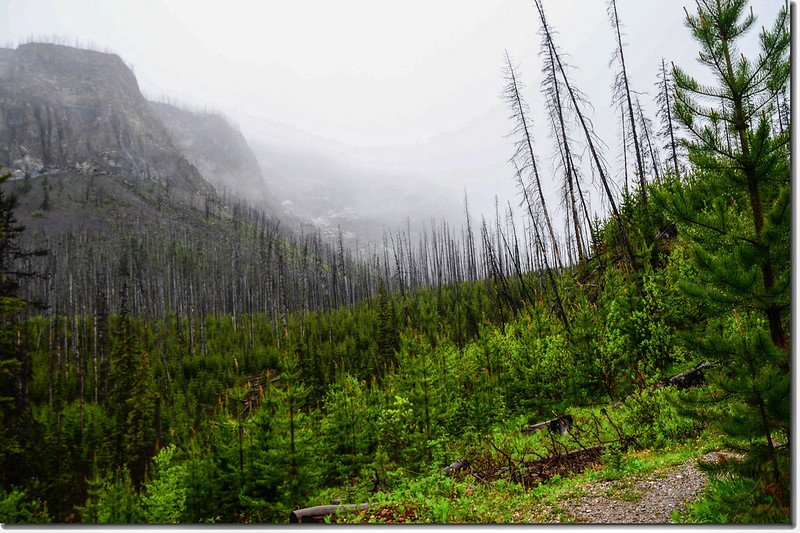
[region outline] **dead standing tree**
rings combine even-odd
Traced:
[[[653,133],[653,128],[652,121],[643,112],[638,96],[636,97],[636,108],[642,136],[641,144],[647,147],[653,172],[656,182],[660,182],[661,178],[661,174],[659,169],[660,165],[660,158],[657,146],[652,143]]]
[[[551,268],[547,259],[546,249],[542,241],[539,229],[539,218],[536,214],[527,189],[522,179],[520,168],[517,167],[516,177],[518,185],[523,196],[523,201],[530,219],[533,232],[533,244],[535,252],[541,259],[541,263],[537,265],[536,270],[539,272],[543,291],[546,295],[546,286],[544,282],[544,277],[546,274],[554,298],[556,311],[563,324],[567,334],[571,334],[570,324],[561,301],[560,294]]]
[[[580,124],[581,129],[584,133],[587,147],[591,156],[592,161],[600,179],[619,231],[620,238],[634,270],[638,269],[636,258],[629,238],[624,220],[621,216],[612,192],[610,181],[605,170],[605,163],[597,148],[598,140],[591,124],[583,112],[583,104],[567,75],[565,68],[553,39],[553,33],[547,22],[546,17],[541,0],[534,0],[540,19],[542,33],[552,50],[554,58],[568,95],[574,113]]]
[[[666,161],[673,169],[676,177],[680,177],[678,150],[678,144],[676,139],[675,130],[673,119],[674,89],[672,78],[669,71],[666,67],[666,63],[663,57],[656,84],[658,91],[656,98],[656,102],[658,106],[657,115],[661,121],[661,129],[659,132],[660,137],[668,139],[663,147],[669,155]]]
[[[518,80],[509,54],[506,51],[506,65],[505,70],[507,84],[503,93],[512,110],[511,118],[515,123],[515,127],[510,135],[517,137],[515,144],[515,152],[511,159],[518,167],[518,175],[523,172],[529,172],[538,194],[539,203],[544,217],[547,231],[551,241],[556,262],[559,269],[563,267],[557,241],[545,200],[537,165],[531,134],[530,111],[528,107],[520,93],[521,86]]]
[[[550,117],[552,131],[557,149],[561,169],[564,173],[564,183],[562,187],[567,209],[568,216],[573,224],[577,250],[579,259],[583,259],[584,255],[588,248],[588,244],[577,207],[576,196],[579,198],[585,223],[592,240],[595,238],[592,234],[591,219],[581,185],[580,170],[576,163],[577,151],[573,146],[573,141],[570,136],[566,116],[569,110],[563,97],[564,89],[558,76],[555,61],[555,52],[546,35],[542,31],[542,43],[540,54],[543,60],[542,72],[543,76],[541,91],[544,95],[548,112]],[[583,94],[578,96],[583,100]]]
[[[633,103],[624,55],[624,50],[618,13],[615,0],[609,0],[608,5],[608,14],[615,31],[617,42],[617,47],[610,62],[619,61],[620,69],[616,76],[614,84],[614,103],[620,106],[625,106],[631,130],[630,135],[635,151],[638,177],[643,209],[647,210],[646,180],[643,157],[637,130]]]

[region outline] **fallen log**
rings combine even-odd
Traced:
[[[525,462],[523,465],[526,469],[533,469],[541,466],[562,465],[570,465],[590,461],[594,461],[600,458],[605,447],[604,445],[597,445],[590,448],[585,448],[569,451],[570,452],[556,454],[539,459]]]
[[[555,475],[567,475],[579,473],[600,460],[605,446],[600,445],[590,448],[574,450],[563,454],[559,454],[536,460],[523,463],[524,470],[522,482],[527,488],[548,480]]]
[[[558,453],[535,460],[518,463],[522,467],[520,472],[515,471],[512,476],[512,481],[521,482],[526,487],[531,487],[548,480],[555,475],[567,475],[578,473],[599,462],[605,448],[604,444],[588,448],[583,448],[562,453]],[[471,474],[478,483],[489,483],[508,476],[508,467],[496,465]]]
[[[682,389],[689,388],[701,385],[705,380],[704,374],[706,369],[712,366],[712,362],[704,361],[693,368],[685,372],[677,374],[665,379],[662,386],[674,386],[678,389]]]
[[[442,471],[445,475],[449,475],[454,474],[459,471],[469,466],[468,460],[463,459],[459,459],[442,469]]]
[[[557,433],[563,435],[568,433],[572,425],[573,420],[571,415],[566,415],[564,416],[530,425],[522,429],[523,433],[533,433],[547,428],[551,433]]]
[[[348,513],[355,513],[368,510],[370,505],[366,503],[360,504],[332,505],[327,505],[298,509],[291,512],[289,519],[290,523],[320,523],[324,522],[326,517],[331,516],[332,518],[339,514]]]

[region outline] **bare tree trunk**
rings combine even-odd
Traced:
[[[595,146],[593,133],[581,111],[577,96],[570,83],[553,40],[552,35],[547,23],[541,0],[534,0],[536,6],[539,13],[543,31],[552,51],[571,101],[586,138],[587,145],[602,183],[614,217],[617,222],[621,239],[628,255],[633,269],[638,270],[636,258],[628,236],[624,221],[620,214],[604,170],[604,166]]]
[[[626,99],[631,130],[631,136],[635,150],[640,191],[644,211],[648,211],[645,174],[642,154],[636,128],[634,110],[626,67],[621,33],[616,3],[616,0],[609,0],[610,15],[616,34],[618,47],[617,52],[621,66],[621,75]]]
[[[669,78],[665,63],[665,59],[662,57],[661,68],[661,78],[659,86],[660,97],[658,99],[659,105],[661,103],[662,119],[669,137],[669,145],[675,176],[680,178],[680,174],[678,162],[677,145],[674,133],[674,128],[672,114],[672,106],[670,98],[671,89],[669,85]]]
[[[545,199],[538,170],[530,132],[526,115],[526,105],[520,94],[515,72],[508,52],[506,52],[506,59],[509,82],[506,91],[506,96],[511,104],[514,118],[518,119],[518,127],[523,135],[522,146],[517,148],[517,152],[525,152],[525,162],[522,166],[523,171],[530,164],[543,214],[559,270],[564,268],[562,263],[557,241],[550,218]]]

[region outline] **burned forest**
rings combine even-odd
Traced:
[[[700,0],[690,6],[669,5],[683,25],[674,39],[692,50],[690,62],[664,43],[652,47],[642,76],[641,6],[624,0],[606,0],[589,50],[554,1],[523,1],[525,39],[494,50],[493,109],[501,109],[504,176],[486,175],[481,186],[499,189],[492,198],[465,185],[446,206],[434,192],[405,192],[402,176],[356,195],[325,179],[327,151],[291,172],[251,151],[251,119],[150,96],[165,83],[113,52],[63,38],[31,38],[0,49],[0,522],[5,524],[562,523],[790,523],[792,519],[792,262],[790,5],[762,14],[745,0]],[[362,75],[365,114],[405,102],[387,87],[420,68],[436,83],[425,62],[391,64],[392,74],[361,72],[368,43],[358,43],[347,66],[302,74],[321,91],[341,91],[339,75]],[[417,111],[429,121],[464,103],[438,96],[435,104]],[[466,134],[453,127],[428,135],[431,153]],[[296,182],[299,195],[317,195],[314,213],[281,195]],[[276,131],[312,154],[315,141],[283,126]],[[292,104],[279,79],[258,99]],[[471,35],[460,29],[446,46],[437,41],[431,58]],[[475,162],[470,147],[460,147],[457,173]],[[385,101],[368,93],[375,78],[387,84]],[[605,62],[602,79],[583,73],[599,57]],[[348,123],[368,127],[342,96]],[[313,48],[322,58],[333,57],[339,43]],[[384,128],[402,131],[412,112]],[[215,65],[207,75],[223,80],[229,72]],[[393,197],[384,219],[377,199]],[[499,7],[472,28],[506,12]],[[376,166],[362,175],[390,175]],[[396,224],[396,213],[407,211],[406,224]],[[320,110],[306,97],[308,116]],[[344,162],[330,173],[347,174]],[[320,129],[333,115],[319,115]]]

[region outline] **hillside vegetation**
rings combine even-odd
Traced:
[[[68,263],[69,249],[93,243],[101,260],[71,277],[55,267],[61,293],[53,298],[45,282],[27,282],[23,275],[39,260],[20,247],[12,197],[0,193],[0,419],[0,521],[8,523],[284,523],[308,506],[369,503],[368,510],[327,514],[320,520],[351,522],[530,522],[575,520],[562,509],[592,482],[633,501],[635,481],[719,450],[723,459],[698,463],[710,479],[697,500],[671,518],[677,521],[782,523],[790,521],[790,192],[788,12],[763,29],[757,54],[741,54],[736,45],[755,20],[743,0],[702,1],[686,22],[716,85],[701,85],[679,68],[660,70],[667,156],[654,150],[655,135],[632,100],[623,60],[619,62],[619,102],[634,179],[616,196],[579,92],[570,79],[541,2],[536,0],[546,74],[545,89],[561,166],[569,235],[559,243],[542,192],[524,99],[509,56],[507,97],[513,115],[517,173],[527,219],[518,233],[512,216],[458,232],[441,225],[413,240],[406,232],[389,233],[385,250],[366,258],[308,236],[288,238],[254,212],[226,218],[191,211],[192,222],[214,224],[226,239],[203,244],[201,231],[107,244],[65,236],[44,260]],[[578,152],[597,178],[611,212],[607,220],[589,219]],[[20,297],[19,282],[52,307],[39,315]],[[611,25],[620,32],[614,0]]]

